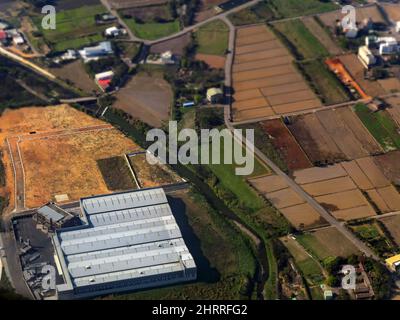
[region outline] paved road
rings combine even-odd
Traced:
[[[251,143],[247,140],[245,140],[246,144],[246,148],[250,151],[254,148],[255,155],[271,168],[273,172],[284,179],[289,186],[294,191],[320,214],[329,224],[333,226],[358,248],[363,253],[367,256],[379,261],[379,257],[374,254],[372,250],[368,247],[347,229],[345,225],[337,220],[312,197],[308,194],[292,179],[284,172],[270,159],[265,155]],[[232,84],[232,67],[235,44],[235,28],[230,22],[225,20],[227,22],[230,29],[229,45],[225,73],[225,84],[229,89]],[[230,106],[231,98],[229,93],[228,98],[229,104],[225,107],[224,118],[227,128],[232,131],[234,128],[231,121],[231,108]],[[238,143],[243,143],[234,135],[233,135]]]
[[[112,9],[107,0],[101,0],[104,6],[106,6],[109,11],[118,18],[120,24],[126,28],[127,28],[130,40],[127,41],[141,42],[146,45],[152,45],[169,40],[176,38],[194,30],[210,22],[222,19],[226,21],[225,19],[229,14],[237,12],[256,4],[263,0],[253,0],[232,9],[219,14],[207,19],[203,21],[190,26],[186,27],[179,32],[156,40],[150,40],[142,39],[134,35],[129,29],[115,10]],[[121,40],[126,41],[128,40]]]

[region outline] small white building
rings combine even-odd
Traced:
[[[364,67],[368,69],[368,68],[376,63],[376,57],[375,57],[367,46],[361,46],[363,47],[359,47],[358,53],[358,57],[361,62],[364,66]]]
[[[346,37],[350,39],[353,39],[357,37],[358,35],[358,28],[356,27],[351,27],[353,28],[345,29],[343,30],[345,34]]]
[[[379,54],[382,55],[388,55],[393,54],[399,52],[399,47],[396,38],[392,37],[381,37],[377,39],[377,41],[379,44]]]
[[[117,37],[126,33],[125,29],[120,28],[113,26],[114,27],[107,28],[105,31],[105,36],[110,37]]]
[[[114,53],[111,42],[107,41],[105,41],[100,43],[96,46],[91,47],[87,47],[79,51],[79,53],[86,63],[87,62],[91,60],[97,60],[102,57],[110,55]]]
[[[161,54],[161,61],[165,64],[174,64],[175,62],[173,58],[173,55],[171,51],[167,51]]]
[[[22,45],[26,42],[25,41],[22,35],[20,34],[18,35],[13,37],[12,40],[14,45]]]
[[[397,21],[396,24],[395,29],[397,33],[400,33],[400,21]]]

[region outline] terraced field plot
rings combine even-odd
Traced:
[[[287,50],[266,26],[259,25],[255,26],[238,28],[233,71],[233,86],[235,90],[233,108],[233,116],[235,121],[240,121],[266,117],[319,107],[321,103],[302,77],[292,63],[293,59]]]
[[[339,161],[355,159],[382,152],[381,148],[373,137],[372,137],[353,111],[348,108],[340,108],[326,110],[293,118],[291,123],[287,126],[308,156],[312,163],[316,164],[333,163]]]
[[[296,192],[289,188],[286,182],[283,178],[276,175],[270,175],[249,179],[249,183],[261,194],[271,202],[286,218],[296,229],[303,229],[326,225],[326,221],[322,219],[317,211],[316,211],[297,194]]]
[[[388,230],[395,241],[400,247],[400,227],[399,229],[400,223],[400,215],[395,215],[397,216],[385,217],[381,218],[380,220],[385,226]]]
[[[348,162],[344,162],[326,167],[315,167],[294,172],[294,179],[304,190],[312,196],[323,206],[333,214],[338,220],[352,220],[376,215],[376,213],[385,213],[400,210],[400,196],[396,189],[386,177],[376,164],[372,157],[366,157]]]

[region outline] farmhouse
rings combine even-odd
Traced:
[[[85,224],[81,226],[57,231],[52,240],[55,249],[56,263],[63,278],[63,283],[56,286],[57,295],[59,299],[85,298],[101,295],[133,290],[155,287],[195,280],[197,276],[197,269],[193,258],[186,245],[170,207],[165,193],[162,188],[155,188],[80,199],[80,206]]]
[[[376,63],[376,59],[374,55],[372,53],[367,46],[363,46],[359,48],[358,53],[358,57],[363,66],[368,69],[368,68]]]
[[[110,37],[117,37],[121,35],[126,33],[126,30],[113,26],[114,27],[107,28],[105,31],[105,36]]]
[[[211,103],[218,103],[222,100],[223,96],[223,92],[221,89],[217,88],[211,88],[207,90],[207,100]]]
[[[84,60],[86,62],[93,60],[97,60],[102,57],[108,55],[113,54],[113,51],[111,43],[112,42],[106,41],[99,43],[99,45],[92,47],[87,47],[82,50],[79,51],[79,52],[81,56]]]
[[[114,72],[112,71],[106,71],[108,72],[103,72],[95,75],[95,80],[97,84],[101,89],[101,90],[105,91],[110,87],[112,80],[114,76]]]

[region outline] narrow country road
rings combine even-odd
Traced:
[[[229,10],[219,14],[200,22],[190,26],[186,27],[180,31],[171,35],[155,40],[150,40],[142,39],[133,34],[133,33],[127,26],[116,10],[113,9],[107,0],[101,0],[102,4],[107,8],[110,13],[116,16],[120,24],[125,28],[126,28],[130,39],[128,41],[137,42],[141,42],[146,45],[152,45],[169,40],[176,38],[194,30],[210,22],[222,19],[224,20],[228,15],[242,10],[248,7],[252,6],[263,0],[253,0]],[[126,41],[128,40],[121,40]]]
[[[294,191],[320,214],[329,224],[333,226],[344,236],[350,241],[363,253],[367,256],[379,261],[379,257],[367,246],[361,241],[351,232],[347,229],[345,225],[337,220],[311,196],[307,193],[292,179],[284,172],[270,159],[266,156],[250,142],[244,137],[247,149],[250,153],[254,149],[255,155],[265,163],[274,173],[283,178],[290,188]],[[232,68],[234,60],[235,40],[236,33],[235,28],[229,20],[225,17],[221,18],[226,22],[229,27],[230,31],[228,53],[226,58],[225,77],[225,85],[228,89],[227,97],[228,103],[226,107],[225,106],[224,118],[226,126],[232,133],[234,129],[231,120],[231,105],[232,99],[231,95],[232,91]],[[239,144],[244,143],[238,139],[236,135],[232,134]]]

